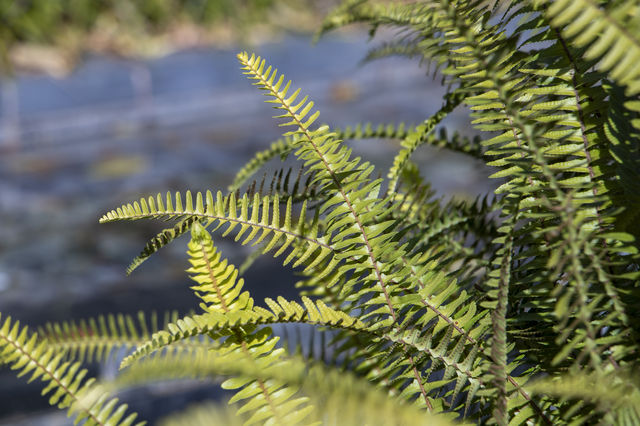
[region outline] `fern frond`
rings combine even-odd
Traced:
[[[234,178],[232,183],[229,187],[230,192],[234,191],[240,188],[260,169],[269,161],[274,158],[279,157],[284,160],[295,150],[295,146],[299,138],[289,135],[271,143],[268,148],[255,154],[253,158],[240,169]],[[395,124],[380,124],[374,127],[371,123],[361,123],[354,126],[348,126],[343,129],[334,129],[335,137],[339,139],[347,140],[366,139],[402,139],[411,131],[402,123],[396,126]]]
[[[583,414],[582,421],[592,423],[624,425],[640,424],[640,388],[634,373],[624,370],[605,373],[583,373],[539,380],[528,385],[527,389],[533,393],[552,395],[563,400],[586,401],[596,405],[596,412]]]
[[[507,383],[507,355],[508,351],[507,332],[507,312],[509,300],[509,289],[512,272],[513,242],[513,233],[518,220],[519,202],[514,207],[515,212],[508,215],[509,220],[501,227],[504,243],[499,250],[494,261],[496,268],[489,275],[488,286],[493,288],[489,296],[494,300],[490,302],[493,308],[491,313],[492,327],[493,332],[491,344],[491,352],[492,364],[490,368],[492,383],[497,394],[497,399],[493,414],[493,418],[499,426],[507,426],[509,422]]]
[[[295,155],[304,162],[306,166],[315,173],[318,183],[333,190],[333,194],[320,209],[326,213],[327,232],[335,243],[335,257],[344,262],[335,273],[331,283],[339,279],[339,275],[351,270],[355,276],[363,278],[363,284],[356,287],[359,281],[351,280],[342,290],[344,294],[353,293],[349,300],[367,310],[363,320],[376,321],[380,327],[389,326],[400,321],[393,298],[403,290],[403,286],[410,286],[416,281],[407,279],[408,268],[399,260],[404,257],[404,249],[392,242],[393,232],[389,229],[394,221],[379,222],[376,218],[387,217],[390,208],[385,199],[379,199],[380,181],[368,179],[374,166],[350,158],[350,150],[340,143],[325,126],[311,131],[311,126],[318,116],[318,111],[306,118],[313,108],[313,102],[308,102],[306,97],[297,103],[298,90],[287,98],[290,81],[283,86],[284,77],[267,65],[262,58],[242,53],[238,57],[246,73],[267,93],[283,112],[280,117],[290,120],[283,125],[296,127],[294,133],[301,138]],[[412,378],[419,384],[416,390],[420,395],[420,401],[425,407],[433,408],[427,395],[428,391],[423,385],[425,381],[420,372],[413,356],[408,356]]]
[[[347,329],[355,331],[365,331],[366,327],[361,321],[342,312],[330,308],[321,301],[314,302],[303,296],[303,305],[279,297],[277,302],[266,298],[267,309],[259,307],[250,307],[246,309],[224,313],[213,310],[201,315],[185,317],[168,325],[166,329],[154,333],[149,340],[137,348],[136,351],[122,361],[121,368],[125,368],[137,360],[175,342],[197,335],[206,335],[215,338],[233,334],[234,330],[251,329],[259,325],[265,325],[279,323],[302,323]]]
[[[160,232],[147,243],[139,255],[134,258],[127,268],[126,272],[128,276],[146,260],[152,255],[168,244],[188,231],[197,219],[194,217],[187,217],[178,222],[173,227],[164,229]]]
[[[127,404],[118,404],[118,400],[114,398],[110,399],[106,393],[101,392],[94,402],[90,404],[84,404],[81,399],[89,393],[95,393],[94,379],[86,379],[87,369],[81,369],[80,362],[68,362],[63,360],[64,352],[57,352],[44,341],[40,340],[37,335],[29,332],[27,327],[21,327],[18,321],[12,321],[10,317],[5,319],[0,328],[0,361],[18,372],[18,377],[30,374],[29,382],[39,379],[47,385],[41,393],[49,396],[49,404],[63,409],[67,409],[70,416],[75,416],[75,422],[83,421],[89,425],[132,425],[138,415],[134,413],[126,415]]]
[[[640,94],[640,39],[638,35],[640,28],[637,17],[640,6],[633,0],[618,2],[603,3],[593,0],[562,0],[551,2],[544,0],[536,0],[537,4],[541,5],[544,12],[551,20],[551,24],[562,28],[562,33],[570,39],[572,43],[581,48],[587,48],[584,52],[584,58],[589,61],[593,61],[597,68],[607,72],[610,78],[626,88],[626,92],[630,96]]]
[[[177,321],[179,317],[177,312],[165,312],[164,320],[160,323],[156,314],[152,313],[148,318],[141,311],[136,318],[129,315],[109,315],[77,321],[65,321],[61,323],[48,323],[38,329],[38,333],[50,348],[57,352],[63,353],[67,359],[82,362],[104,362],[117,355],[122,351],[130,351],[146,342],[153,334],[168,324]],[[184,341],[171,349],[178,350],[190,350],[197,347],[211,347],[213,342],[193,339]]]
[[[389,181],[389,192],[395,192],[397,184],[405,164],[416,149],[426,141],[428,135],[435,127],[439,123],[465,99],[466,95],[463,91],[455,91],[445,97],[445,105],[402,141],[402,148],[395,157],[391,168],[388,174]]]
[[[267,66],[264,59],[242,52],[238,58],[247,74],[274,99],[269,101],[278,104],[277,108],[283,110],[282,118],[290,119],[283,126],[293,126],[297,129],[291,133],[299,136],[298,150],[295,155],[306,163],[307,168],[315,172],[317,180],[325,186],[337,189],[335,196],[323,204],[320,210],[329,211],[326,220],[329,225],[326,231],[334,241],[340,241],[336,255],[343,259],[348,258],[357,258],[365,261],[349,264],[357,270],[367,269],[371,271],[382,292],[386,294],[386,304],[392,312],[387,287],[370,239],[378,237],[379,243],[375,247],[380,248],[388,237],[381,233],[385,227],[369,225],[374,214],[371,210],[376,204],[373,197],[379,191],[380,181],[378,180],[362,185],[373,170],[373,166],[350,159],[350,150],[340,143],[325,126],[313,131],[310,127],[319,115],[318,110],[307,117],[313,108],[313,102],[307,102],[307,97],[297,101],[299,90],[288,96],[290,81],[283,86],[284,76]],[[354,235],[347,239],[350,233]]]
[[[291,169],[289,169],[283,178],[283,169],[275,173],[271,182],[270,192],[269,197],[278,193],[280,202],[287,203],[290,197],[294,202],[313,200],[316,196],[314,187],[310,185],[311,175],[307,180],[307,182],[301,185],[300,181],[301,175],[300,173],[290,189],[290,179]],[[127,274],[130,274],[147,259],[172,241],[190,230],[193,224],[197,220],[202,220],[193,216],[189,216],[182,219],[171,228],[164,229],[148,242],[142,251],[131,263],[127,269]],[[254,186],[249,188],[247,194],[250,196],[255,194],[255,181]],[[261,189],[264,184],[264,179],[260,186]],[[263,253],[257,253],[258,256]]]
[[[253,246],[267,240],[263,253],[267,253],[280,243],[279,247],[274,256],[280,256],[291,246],[291,250],[285,259],[284,264],[290,263],[295,257],[294,267],[307,262],[307,266],[321,264],[326,265],[328,273],[335,265],[333,249],[324,236],[318,236],[318,223],[317,218],[308,223],[306,217],[306,203],[303,203],[297,225],[292,225],[293,206],[290,198],[281,217],[279,196],[261,196],[256,192],[251,199],[246,193],[238,202],[234,193],[224,196],[218,191],[215,202],[212,194],[209,190],[204,197],[202,193],[196,193],[195,206],[191,193],[186,191],[184,207],[181,194],[177,192],[174,199],[169,192],[166,196],[166,208],[161,193],[155,197],[143,198],[138,202],[125,205],[104,215],[100,220],[101,223],[123,220],[136,220],[146,218],[166,218],[170,219],[190,217],[204,221],[206,226],[215,225],[213,229],[218,229],[224,225],[229,225],[221,235],[225,236],[235,231],[235,241],[242,239],[243,246],[251,242]],[[303,244],[293,245],[294,240],[300,240]]]
[[[248,359],[237,351],[221,353],[200,353],[189,358],[157,357],[141,362],[136,369],[125,370],[114,382],[105,384],[108,389],[113,390],[139,383],[146,376],[156,377],[158,380],[189,377],[203,378],[221,375],[237,377],[239,383],[257,379],[265,383],[285,383],[290,388],[298,390],[295,394],[296,400],[287,406],[278,405],[289,411],[283,413],[281,424],[314,424],[318,423],[341,424],[359,424],[363,422],[376,425],[426,424],[433,425],[446,425],[451,424],[445,416],[432,416],[395,398],[391,398],[364,381],[357,379],[347,372],[331,371],[320,365],[310,365],[297,357],[287,358],[276,364],[267,364],[261,359]],[[256,392],[252,389],[246,396]]]

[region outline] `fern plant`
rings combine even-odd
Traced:
[[[199,313],[169,320],[164,327],[148,326],[148,320],[114,317],[75,324],[50,325],[35,336],[9,319],[0,329],[0,360],[23,373],[42,378],[54,394],[51,401],[92,424],[131,423],[135,418],[107,397],[123,388],[158,379],[229,377],[221,386],[235,391],[236,415],[208,404],[168,418],[167,424],[207,424],[214,421],[277,424],[446,424],[465,422],[496,424],[640,424],[637,366],[640,264],[638,260],[640,156],[640,6],[637,1],[560,0],[396,2],[346,1],[326,18],[320,34],[357,21],[371,26],[372,35],[383,25],[399,29],[399,38],[373,49],[368,59],[398,54],[417,58],[433,67],[449,91],[440,109],[416,128],[398,124],[335,129],[319,123],[314,103],[262,57],[242,52],[237,56],[244,73],[268,98],[287,133],[243,167],[227,192],[159,194],[123,205],[103,215],[101,222],[160,218],[175,223],[152,239],[127,270],[131,273],[147,258],[182,234],[190,234],[188,272],[201,303]],[[471,202],[437,200],[411,155],[427,143],[484,160],[502,181],[495,194]],[[245,289],[238,268],[226,261],[216,247],[212,233],[257,247],[247,262],[269,252],[300,272],[299,300],[271,299],[256,303]],[[362,138],[399,139],[399,149],[385,180],[368,161],[354,156],[345,140]],[[122,373],[111,382],[85,382],[78,360],[106,357],[121,346],[136,348],[121,361]],[[469,106],[472,123],[483,136],[475,139],[435,130],[442,119],[461,105]],[[288,350],[268,326],[277,323],[312,324],[316,341]],[[293,181],[289,170],[276,173],[268,191],[250,180],[271,158],[295,156],[303,170]],[[312,349],[319,339],[324,348],[320,356]]]

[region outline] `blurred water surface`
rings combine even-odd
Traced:
[[[98,225],[97,220],[105,211],[145,195],[168,190],[224,190],[236,172],[257,150],[265,148],[282,133],[262,95],[241,75],[234,50],[193,49],[150,61],[129,61],[108,57],[88,57],[71,75],[60,79],[38,75],[21,75],[12,81],[2,81],[0,96],[0,312],[34,325],[110,312],[128,312],[175,309],[184,312],[197,306],[186,279],[186,239],[172,244],[127,278],[123,271],[149,238],[166,226],[162,223],[141,222]],[[443,90],[416,63],[401,59],[389,59],[362,66],[358,64],[370,47],[364,34],[351,33],[326,38],[313,47],[307,37],[288,37],[276,43],[260,45],[256,49],[314,100],[321,113],[320,120],[338,127],[362,122],[385,123],[396,122],[419,123],[440,107]],[[472,196],[489,191],[488,170],[460,155],[426,148],[415,153],[425,175],[440,193]],[[21,413],[47,408],[46,400],[39,398],[39,385],[27,386],[2,369],[0,373],[0,424],[67,424],[65,416],[28,417]],[[246,283],[257,302],[268,296],[291,294],[295,275],[270,259],[261,259],[246,273]],[[208,390],[179,388],[186,396],[167,405],[162,399],[166,388],[146,389],[156,398],[133,397],[133,406],[149,416],[164,414],[159,410],[206,396]],[[355,152],[379,165],[384,176],[398,146],[395,142],[370,140],[353,143]],[[249,250],[215,237],[225,255],[240,263]],[[459,112],[445,122],[450,129],[468,130],[466,116]]]

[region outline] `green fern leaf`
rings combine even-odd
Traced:
[[[197,219],[194,217],[188,217],[181,220],[172,227],[163,230],[150,240],[143,249],[141,253],[128,265],[126,272],[128,276],[143,263],[148,258],[162,248],[189,230],[193,224]]]
[[[279,157],[284,160],[295,150],[295,146],[298,141],[296,137],[290,136],[286,136],[271,143],[268,148],[255,154],[253,158],[240,169],[234,178],[232,183],[229,187],[230,192],[237,190],[245,183],[259,170],[269,161],[274,158]],[[369,122],[351,127],[349,126],[343,129],[335,129],[336,138],[347,140],[370,139],[402,139],[407,136],[408,131],[403,123],[397,126],[392,124],[373,126]]]
[[[579,47],[587,47],[584,55],[585,59],[597,63],[597,67],[607,72],[611,79],[626,87],[627,94],[631,96],[640,93],[640,69],[637,65],[640,61],[640,38],[638,34],[639,27],[637,17],[639,7],[636,1],[631,0],[623,2],[612,2],[608,5],[592,0],[561,0],[554,2],[544,9],[545,14],[551,18],[551,24],[562,28],[563,34],[571,39],[572,43]],[[540,6],[548,1],[536,1]]]
[[[323,236],[318,237],[317,219],[308,224],[306,217],[306,203],[303,203],[297,225],[292,224],[293,208],[292,199],[288,200],[282,220],[280,216],[280,203],[277,195],[273,197],[266,196],[262,197],[257,193],[251,198],[245,193],[238,202],[234,193],[223,197],[219,191],[215,200],[211,192],[207,192],[206,196],[196,193],[195,207],[192,194],[188,190],[185,195],[184,207],[181,194],[177,192],[174,199],[170,194],[166,194],[166,207],[162,197],[159,193],[156,198],[150,197],[108,212],[100,219],[101,223],[123,220],[136,220],[144,218],[174,218],[189,217],[205,221],[206,226],[215,225],[214,229],[218,229],[224,225],[228,225],[223,233],[223,237],[234,231],[236,241],[242,239],[242,244],[258,244],[263,241],[268,242],[262,252],[268,252],[279,246],[274,256],[282,255],[287,248],[292,248],[284,261],[285,265],[297,257],[294,267],[306,263],[313,265],[321,264],[325,266],[328,274],[335,266],[333,249]],[[302,241],[301,245],[291,244],[296,240]]]
[[[30,374],[29,382],[39,379],[46,384],[43,395],[49,394],[49,403],[62,409],[67,409],[70,416],[75,416],[75,422],[83,421],[89,425],[132,425],[137,415],[133,413],[125,416],[128,405],[118,404],[118,399],[109,399],[107,395],[103,393],[90,404],[83,403],[83,399],[87,394],[96,392],[93,379],[84,380],[88,370],[80,369],[80,363],[67,362],[63,360],[64,352],[57,352],[44,341],[39,340],[37,335],[29,333],[27,327],[21,327],[19,323],[6,318],[0,328],[0,360],[18,372],[19,377]]]
[[[38,333],[50,348],[57,352],[64,353],[67,359],[82,362],[105,362],[118,355],[121,350],[130,351],[146,342],[158,329],[159,322],[156,314],[154,313],[147,317],[141,311],[136,318],[128,315],[109,315],[77,321],[67,321],[60,323],[49,323],[38,329]],[[188,351],[201,347],[212,347],[214,342],[198,339],[192,339],[173,346],[171,350],[182,351]],[[174,322],[179,318],[177,312],[166,312],[160,325]]]
[[[290,411],[285,413],[281,419],[286,424],[355,424],[361,422],[374,425],[390,424],[395,425],[407,424],[444,425],[454,424],[444,416],[427,415],[422,411],[395,398],[390,398],[363,380],[359,380],[347,372],[331,371],[320,365],[310,365],[297,358],[287,358],[276,364],[270,364],[264,359],[247,359],[238,350],[222,353],[205,353],[195,354],[189,358],[168,356],[160,356],[141,362],[138,369],[127,369],[112,383],[106,383],[106,389],[116,390],[139,383],[147,377],[161,379],[192,377],[203,378],[221,375],[237,377],[236,383],[243,383],[257,378],[265,383],[286,383],[288,388],[298,389],[295,395],[299,398],[289,405]],[[242,396],[250,396],[257,391],[253,389]],[[210,414],[200,413],[208,418]],[[323,407],[318,409],[308,407]]]
[[[446,101],[445,105],[439,110],[422,125],[404,139],[402,143],[402,148],[394,159],[393,164],[388,174],[389,181],[389,190],[393,193],[396,189],[398,180],[407,161],[415,150],[426,141],[429,134],[435,127],[444,118],[459,105],[463,102],[465,95],[463,91],[456,91],[445,97]]]

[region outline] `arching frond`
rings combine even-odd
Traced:
[[[203,377],[221,375],[230,375],[236,377],[241,381],[249,378],[262,380],[266,383],[285,383],[290,387],[298,389],[297,394],[304,400],[291,405],[294,409],[283,416],[284,424],[298,424],[301,420],[305,424],[318,422],[334,424],[354,424],[362,422],[369,424],[416,424],[443,425],[452,424],[443,416],[429,416],[411,405],[403,404],[399,399],[391,398],[364,381],[358,379],[346,372],[331,371],[319,365],[310,365],[297,358],[287,358],[279,364],[265,365],[260,359],[248,360],[238,352],[221,354],[198,354],[188,359],[171,357],[156,357],[140,363],[138,369],[128,369],[112,383],[104,384],[109,390],[138,383],[146,377],[151,376],[161,380],[179,377]]]
[[[137,415],[133,413],[126,415],[127,404],[118,404],[118,400],[103,392],[98,392],[95,400],[90,404],[85,404],[82,399],[89,393],[95,393],[94,379],[86,379],[87,369],[81,369],[80,363],[64,361],[64,352],[57,352],[44,341],[40,340],[37,335],[29,332],[27,327],[21,327],[18,321],[12,321],[10,317],[4,320],[0,329],[0,362],[9,365],[11,369],[18,371],[18,377],[30,375],[29,382],[39,379],[46,385],[41,394],[49,396],[49,403],[62,409],[67,409],[70,416],[74,416],[76,422],[83,421],[88,425],[132,425]]]
[[[269,102],[277,104],[276,108],[284,111],[280,117],[290,120],[282,125],[293,126],[296,130],[290,133],[298,136],[296,156],[305,163],[306,167],[315,173],[317,181],[324,187],[335,188],[335,195],[323,204],[321,210],[327,212],[326,221],[328,225],[326,232],[334,241],[341,240],[336,254],[339,259],[359,259],[358,263],[350,263],[348,268],[355,268],[357,274],[372,274],[373,281],[365,286],[365,289],[376,283],[382,293],[386,294],[388,309],[393,310],[390,303],[386,281],[378,263],[379,253],[373,253],[377,249],[387,249],[381,240],[375,247],[369,241],[375,237],[387,239],[382,232],[389,224],[385,226],[371,223],[372,210],[385,208],[374,198],[380,188],[380,180],[366,181],[373,170],[373,165],[350,159],[350,150],[340,143],[325,125],[313,131],[311,127],[319,115],[319,111],[313,112],[313,102],[307,102],[307,97],[297,101],[299,90],[289,95],[290,81],[283,85],[284,77],[268,66],[263,58],[243,53],[238,56],[246,74],[272,98]]]
[[[47,346],[57,352],[64,353],[66,359],[82,362],[105,362],[121,353],[130,351],[146,342],[153,334],[171,322],[177,321],[179,317],[177,312],[166,312],[163,319],[159,319],[156,313],[149,315],[139,312],[136,319],[129,315],[109,315],[75,321],[65,321],[61,323],[48,323],[37,330],[40,337],[46,341]],[[200,347],[210,347],[214,344],[210,340],[193,339],[184,341],[177,345],[173,346],[171,350],[184,350],[188,351]]]
[[[303,305],[279,297],[277,302],[266,298],[267,309],[259,307],[250,307],[231,312],[223,312],[212,310],[205,314],[185,317],[168,325],[166,329],[154,333],[149,340],[137,348],[135,352],[122,361],[121,368],[127,367],[138,359],[166,346],[190,337],[200,335],[206,335],[216,338],[228,335],[233,335],[234,330],[251,329],[258,325],[265,325],[277,323],[295,322],[361,331],[365,331],[366,327],[361,321],[342,312],[330,308],[321,301],[314,302],[303,296]]]
[[[394,158],[393,165],[388,173],[388,177],[390,181],[389,188],[391,192],[396,191],[397,182],[406,163],[412,154],[420,145],[425,143],[429,134],[435,127],[444,118],[459,105],[462,103],[465,97],[465,93],[461,91],[457,91],[450,94],[446,99],[445,105],[432,116],[428,119],[412,133],[403,139],[402,144],[402,148]]]
[[[128,266],[126,272],[129,275],[142,264],[145,260],[165,246],[188,231],[197,219],[198,218],[192,216],[179,220],[173,227],[164,229],[151,239],[145,246],[141,252]]]
[[[606,72],[611,79],[624,86],[628,95],[637,95],[640,91],[640,36],[640,24],[638,18],[640,5],[634,0],[603,2],[592,0],[558,0],[551,2],[544,0],[536,0],[536,3],[541,5],[545,14],[551,18],[551,24],[562,28],[563,35],[568,36],[573,44],[584,49],[584,58],[589,61],[593,61],[596,66]]]
[[[269,161],[274,158],[279,157],[283,160],[287,158],[295,149],[295,145],[298,141],[295,136],[288,135],[274,142],[266,149],[255,154],[253,158],[240,169],[229,187],[229,191],[234,191],[240,188],[259,170]],[[335,137],[339,139],[347,140],[362,139],[400,139],[405,138],[409,131],[403,123],[398,125],[392,124],[380,124],[374,127],[371,123],[366,123],[353,126],[348,126],[343,129],[334,129]]]
[[[575,401],[576,409],[580,410],[580,406],[587,402],[594,404],[596,412],[580,413],[582,422],[591,423],[626,425],[636,424],[640,422],[640,388],[634,372],[622,370],[608,374],[594,373],[589,374],[585,373],[542,379],[534,382],[527,387],[532,393],[553,395],[564,400]]]
[[[172,219],[189,217],[204,221],[206,226],[214,225],[216,230],[225,225],[229,225],[222,234],[225,236],[234,231],[236,241],[242,239],[242,244],[267,242],[263,252],[268,252],[281,243],[274,256],[282,255],[288,247],[292,249],[285,259],[284,265],[296,258],[293,267],[306,263],[314,266],[323,262],[329,272],[335,265],[332,248],[324,236],[318,236],[317,218],[307,223],[306,214],[306,202],[302,205],[297,224],[293,226],[293,204],[289,198],[281,219],[280,203],[277,195],[272,197],[266,196],[262,197],[257,192],[250,198],[246,193],[238,202],[234,193],[224,197],[219,191],[214,202],[213,194],[209,190],[204,197],[202,193],[196,193],[195,206],[191,193],[187,190],[183,207],[182,196],[178,191],[174,199],[169,192],[166,196],[166,207],[161,194],[126,205],[107,213],[100,219],[101,223],[123,220],[153,219],[164,218]],[[301,241],[300,245],[291,244],[296,240]]]

